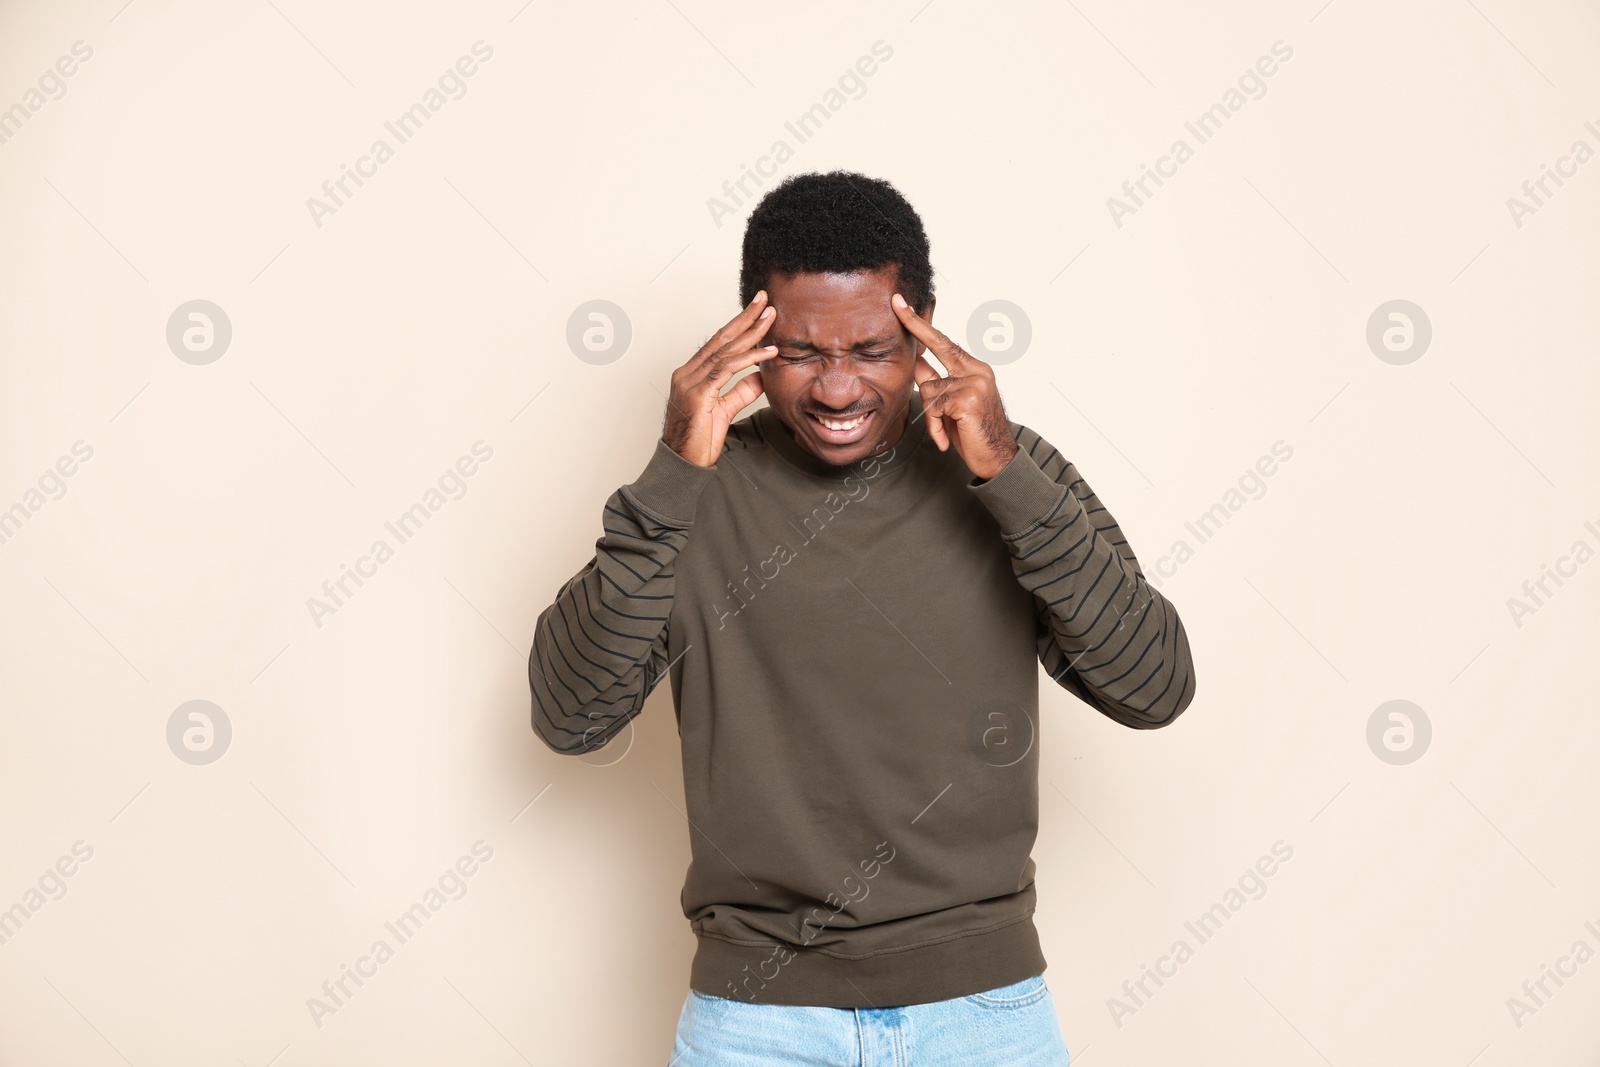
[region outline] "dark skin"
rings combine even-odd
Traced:
[[[967,353],[932,325],[933,298],[920,315],[897,294],[898,270],[892,265],[878,270],[837,274],[807,273],[773,276],[765,290],[674,372],[662,439],[685,459],[702,466],[713,466],[721,451],[728,427],[761,393],[800,445],[829,464],[843,467],[889,450],[906,431],[912,382],[922,394],[929,435],[942,451],[953,447],[975,476],[986,481],[998,474],[1017,453],[991,367]],[[813,415],[843,421],[867,414],[864,432],[852,442],[834,442]],[[722,392],[739,372],[758,363],[765,365]],[[924,353],[936,357],[948,373],[937,372]]]

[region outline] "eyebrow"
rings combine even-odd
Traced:
[[[865,339],[852,346],[851,351],[859,351],[871,348],[876,348],[898,344],[901,339],[897,336],[892,335]],[[820,351],[820,347],[808,341],[793,339],[778,338],[771,342],[780,348],[816,352]]]

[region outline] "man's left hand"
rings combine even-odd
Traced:
[[[898,292],[891,299],[892,308],[902,324],[949,372],[941,376],[920,352],[916,357],[913,372],[921,394],[928,432],[942,452],[953,443],[958,454],[975,476],[986,481],[1001,472],[1018,451],[1009,427],[991,366],[972,356],[917,314]]]

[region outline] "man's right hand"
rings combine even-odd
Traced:
[[[759,370],[740,380],[726,395],[720,390],[740,371],[777,354],[776,346],[754,347],[770,326],[775,314],[764,290],[758,293],[749,305],[705,343],[688,362],[673,372],[662,438],[671,449],[690,462],[707,467],[714,466],[721,453],[728,428],[742,410],[762,394],[764,387]]]

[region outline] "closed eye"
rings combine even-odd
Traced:
[[[795,363],[807,361],[818,357],[818,353],[803,351],[785,353],[781,351],[777,358],[788,363]],[[898,349],[891,348],[883,351],[868,351],[856,353],[859,358],[875,361],[885,360],[893,357]]]

